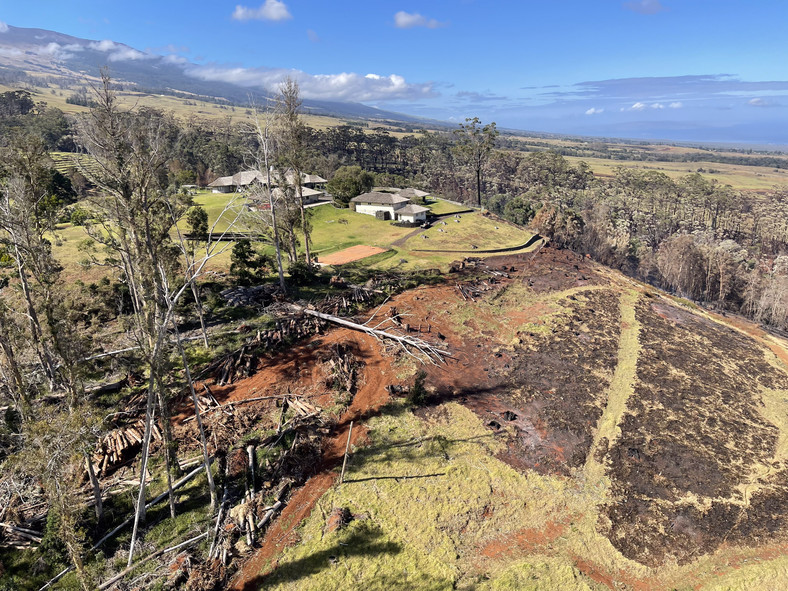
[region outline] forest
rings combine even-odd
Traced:
[[[0,429],[0,523],[23,539],[39,544],[41,578],[56,575],[47,564],[75,570],[77,586],[90,590],[98,584],[86,560],[113,527],[127,519],[131,532],[128,567],[147,547],[136,545],[146,520],[147,466],[166,474],[170,518],[177,518],[173,490],[184,471],[169,420],[186,390],[200,432],[195,466],[203,466],[205,493],[214,512],[224,505],[211,466],[220,454],[209,451],[191,371],[216,360],[201,358],[187,346],[187,339],[208,342],[208,320],[205,302],[236,282],[268,285],[270,298],[285,306],[286,294],[296,294],[301,302],[323,300],[326,294],[311,284],[317,272],[311,264],[309,214],[296,187],[277,196],[265,188],[252,197],[269,204],[262,231],[276,249],[275,258],[256,257],[245,242],[233,249],[231,275],[220,280],[206,270],[211,260],[231,247],[225,242],[213,239],[206,214],[194,205],[186,185],[204,185],[217,177],[252,168],[283,179],[287,171],[315,173],[329,179],[365,174],[355,194],[372,186],[417,186],[435,195],[484,208],[513,223],[533,229],[556,246],[572,250],[697,303],[742,315],[782,331],[788,330],[788,189],[779,187],[765,194],[737,191],[694,173],[675,180],[660,172],[619,169],[612,178],[597,178],[587,165],[573,165],[555,150],[524,152],[503,144],[495,124],[469,119],[455,130],[395,135],[383,128],[342,125],[323,130],[311,129],[300,119],[298,85],[285,85],[273,109],[256,112],[252,122],[206,122],[195,117],[182,119],[150,107],[128,111],[118,107],[112,81],[106,76],[90,97],[88,114],[73,117],[35,103],[24,90],[0,94],[0,269],[0,360],[2,425]],[[132,503],[108,502],[101,495],[103,467],[93,454],[129,401],[105,383],[108,376],[119,376],[144,420],[131,435],[141,446],[141,465]],[[62,263],[52,254],[59,222],[82,224],[86,233],[80,251],[90,275],[79,282],[64,276]],[[33,507],[45,507],[39,530],[13,524]],[[359,305],[369,305],[377,296],[356,288]],[[153,463],[148,453],[153,441],[162,450]],[[55,168],[53,158],[70,159],[67,169]],[[92,497],[83,496],[87,482]]]

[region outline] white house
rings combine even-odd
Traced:
[[[207,185],[214,193],[230,193],[247,191],[254,184],[267,185],[267,178],[261,172],[253,170],[238,172],[231,176],[220,177]],[[328,182],[320,176],[301,173],[302,185],[302,191],[306,204],[318,201],[320,197],[324,195],[324,191],[317,189]],[[291,185],[295,185],[295,176],[292,171],[288,170],[285,175],[285,181]],[[273,186],[277,186],[277,176],[272,174]]]
[[[417,223],[425,221],[428,208],[412,204],[409,198],[397,194],[377,192],[370,192],[358,196],[350,200],[351,206],[356,212],[377,217],[378,219],[400,221],[410,223]]]

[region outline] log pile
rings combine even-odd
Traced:
[[[92,456],[93,469],[97,475],[104,476],[118,464],[122,463],[131,456],[125,452],[133,449],[135,453],[142,444],[145,428],[144,418],[139,418],[134,422],[121,426],[106,433],[102,439],[98,442],[96,450]],[[152,424],[152,440],[157,441],[162,439],[161,429],[154,420]]]
[[[463,283],[456,283],[456,288],[465,301],[469,300],[474,302],[492,289],[491,285],[484,281],[477,280]]]
[[[300,315],[278,319],[274,328],[263,331],[258,331],[255,336],[239,348],[216,360],[206,367],[197,377],[199,380],[211,375],[219,386],[233,383],[237,380],[253,375],[256,371],[261,352],[269,351],[286,343],[318,333],[322,330],[324,323],[318,319]]]

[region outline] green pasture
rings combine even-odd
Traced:
[[[653,162],[629,161],[567,156],[566,159],[576,165],[581,161],[586,162],[596,176],[604,178],[614,177],[618,167],[643,170],[655,170],[675,179],[704,170],[700,173],[705,179],[714,180],[723,185],[729,185],[737,190],[760,191],[768,191],[777,186],[788,184],[788,170],[782,169],[774,169],[765,167],[711,162]]]

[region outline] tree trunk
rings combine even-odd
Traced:
[[[160,375],[157,380],[158,384],[158,398],[162,427],[163,448],[165,461],[165,468],[167,476],[167,483],[169,495],[168,499],[171,516],[174,520],[176,515],[174,495],[172,493],[172,475],[175,470],[179,471],[179,465],[172,436],[172,432],[169,414],[169,407],[163,382]]]
[[[303,197],[303,192],[301,182],[300,170],[295,170],[295,175],[297,179],[297,192],[299,201],[302,225],[302,229],[304,236],[305,256],[307,265],[311,265],[311,258],[310,245],[311,239],[307,221],[306,210]]]
[[[191,287],[200,322],[203,339],[203,344],[207,349],[209,346],[207,331],[202,303],[199,294],[199,289],[193,278],[191,281]]]
[[[192,378],[188,361],[177,327],[173,321],[173,326],[176,338],[176,342],[181,355],[184,366],[185,375],[189,386],[195,410],[195,415],[198,428],[200,434],[201,446],[203,453],[203,458],[211,499],[211,512],[215,511],[217,504],[217,495],[215,483],[210,468],[210,460],[207,447],[207,442],[203,425],[198,401]]]
[[[20,282],[27,307],[27,314],[34,348],[50,384],[50,389],[54,390],[55,384],[55,371],[43,339],[43,334],[40,322],[34,305],[21,254],[17,247],[15,250],[15,256],[17,260],[17,270]]]
[[[103,504],[100,484],[93,467],[90,457],[86,453],[85,457],[86,467],[93,490],[95,505],[95,511],[99,528],[103,520]]]
[[[477,204],[480,209],[482,205],[481,196],[481,168],[477,166],[476,173],[477,198]]]
[[[155,377],[152,371],[149,380],[148,392],[146,405],[145,426],[142,448],[142,457],[140,463],[140,482],[132,534],[130,544],[128,561],[127,566],[132,565],[134,549],[140,523],[144,523],[146,516],[146,476],[153,419],[154,408],[155,386]]]

